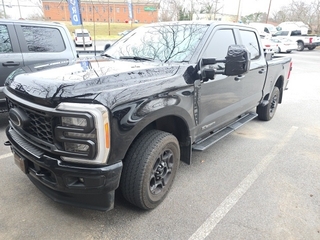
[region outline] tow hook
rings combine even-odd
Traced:
[[[12,145],[10,141],[7,141],[3,143],[5,144],[3,145],[7,146],[11,146]]]

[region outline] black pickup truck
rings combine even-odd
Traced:
[[[55,201],[98,210],[111,210],[114,206],[115,191],[119,186],[124,197],[133,204],[143,209],[153,209],[163,201],[173,183],[180,161],[191,164],[193,150],[202,151],[255,117],[266,121],[272,119],[287,87],[291,66],[291,58],[285,57],[266,61],[257,30],[253,28],[238,24],[210,22],[176,22],[151,24],[138,28],[122,38],[108,48],[101,57],[79,61],[74,64],[57,68],[42,66],[26,67],[15,71],[7,78],[5,91],[9,113],[9,125],[6,132],[14,157],[14,161],[36,186]]]

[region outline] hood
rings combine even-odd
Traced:
[[[180,66],[160,63],[156,62],[138,61],[128,61],[102,58],[80,60],[73,64],[66,62],[45,63],[24,67],[16,70],[8,77],[5,84],[9,91],[13,92],[23,98],[49,106],[55,106],[59,103],[71,99],[75,101],[80,99],[84,99],[88,102],[93,101],[97,95],[102,92],[115,91],[119,92],[122,89],[127,89],[139,85],[139,88],[144,88],[144,85],[152,85],[152,82],[169,78],[175,74]]]

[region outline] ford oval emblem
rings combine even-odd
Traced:
[[[28,126],[30,122],[27,114],[22,110],[18,108],[11,108],[9,112],[9,118],[12,124],[17,127],[22,128],[24,128]]]

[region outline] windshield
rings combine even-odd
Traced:
[[[132,59],[144,59],[155,60],[163,62],[176,62],[189,61],[204,34],[208,30],[208,25],[194,24],[183,24],[179,25],[167,25],[147,26],[141,27],[132,32],[129,37],[124,37],[109,48],[104,54],[114,57],[112,58],[127,58],[132,57]]]

